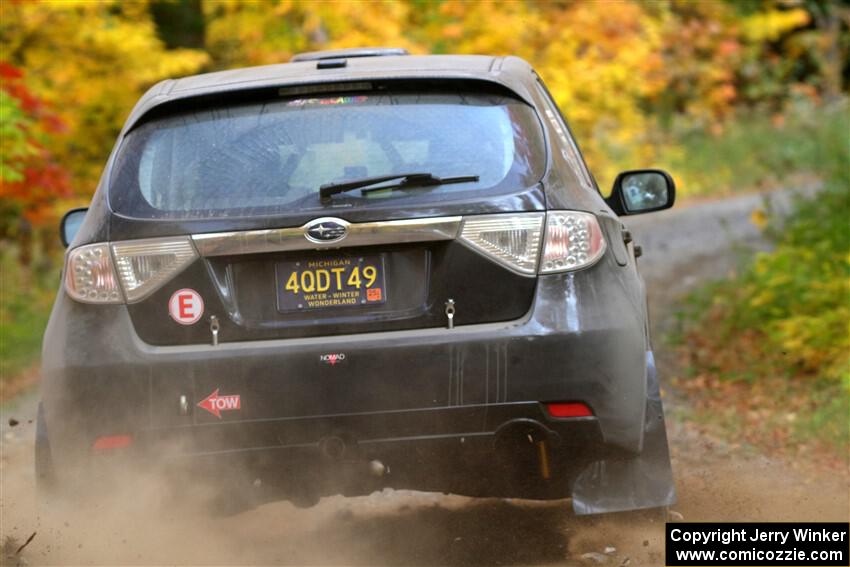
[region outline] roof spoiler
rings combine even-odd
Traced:
[[[398,56],[409,55],[409,52],[403,48],[379,48],[354,48],[307,52],[296,54],[291,58],[290,62],[319,61],[329,59],[342,59],[364,57],[393,56]]]

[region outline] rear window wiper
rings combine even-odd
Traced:
[[[480,180],[478,175],[440,178],[429,173],[409,173],[384,176],[370,177],[348,182],[334,183],[322,185],[319,191],[321,200],[325,200],[336,194],[361,189],[361,194],[390,189],[399,189],[442,185],[455,183],[474,182]],[[366,189],[366,187],[394,180],[401,180],[395,184]]]

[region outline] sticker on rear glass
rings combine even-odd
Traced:
[[[286,106],[311,106],[318,105],[322,106],[331,105],[339,105],[358,104],[367,101],[369,97],[367,96],[335,96],[337,97],[296,99],[288,102]]]
[[[221,411],[232,411],[241,409],[241,398],[239,394],[229,395],[220,395],[218,387],[212,394],[197,404],[197,406],[207,411],[221,420]]]
[[[204,303],[200,295],[193,289],[184,288],[174,292],[169,301],[169,313],[173,320],[178,323],[184,325],[191,325],[199,321],[203,315],[204,311]]]

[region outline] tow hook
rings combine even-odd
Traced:
[[[376,477],[382,477],[390,472],[389,467],[385,465],[385,464],[378,460],[371,460],[368,465],[370,474]]]
[[[445,311],[447,318],[447,329],[454,329],[454,317],[456,309],[454,300],[449,298],[445,305]]]
[[[220,326],[217,317],[213,315],[210,318],[210,329],[212,337],[212,346],[218,346],[218,337]]]
[[[178,400],[179,406],[179,415],[184,416],[189,415],[191,409],[189,403],[188,399],[186,395],[180,395]]]

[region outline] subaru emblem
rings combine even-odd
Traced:
[[[348,223],[342,219],[330,218],[322,218],[309,222],[304,229],[307,240],[316,243],[332,243],[342,240],[347,235],[348,227]]]

